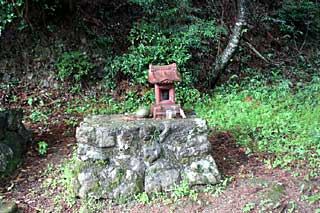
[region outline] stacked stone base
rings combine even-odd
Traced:
[[[92,116],[84,119],[77,131],[76,135],[78,144],[77,156],[78,154],[77,176],[74,181],[75,191],[80,197],[107,198],[111,199],[121,197],[127,197],[144,191],[148,193],[159,191],[170,191],[175,184],[179,184],[184,177],[191,185],[197,185],[214,184],[221,179],[214,160],[210,154],[211,149],[209,141],[207,139],[207,126],[205,121],[197,118],[189,119],[159,120],[148,119],[136,121],[127,121],[124,116],[116,115],[112,116]]]

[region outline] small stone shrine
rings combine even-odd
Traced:
[[[163,66],[159,66],[149,65],[149,70],[148,79],[149,83],[154,84],[155,90],[155,97],[156,101],[151,107],[151,113],[155,119],[161,118],[184,117],[186,117],[181,109],[180,105],[175,103],[175,97],[174,82],[180,82],[181,80],[179,73],[177,72],[177,68],[175,63],[172,64]]]
[[[158,120],[154,119],[150,119],[128,120],[125,115],[97,115],[86,117],[77,129],[76,136],[78,145],[77,156],[77,161],[73,164],[75,175],[73,182],[74,189],[77,195],[82,198],[87,197],[98,199],[102,198],[115,199],[120,197],[125,198],[141,192],[149,192],[170,191],[175,184],[179,184],[182,179],[186,179],[192,186],[210,184],[214,184],[221,178],[214,160],[211,155],[211,145],[207,138],[208,130],[207,125],[205,120],[197,118],[175,119]]]
[[[74,165],[75,177],[73,181],[75,193],[82,198],[89,197],[98,199],[102,198],[115,199],[120,197],[125,198],[141,192],[153,193],[151,192],[169,191],[185,179],[193,186],[197,185],[214,184],[221,178],[214,160],[211,155],[211,145],[207,138],[208,131],[206,121],[198,118],[172,119],[173,118],[185,117],[180,105],[175,103],[174,82],[181,81],[175,64],[164,66],[149,66],[149,82],[155,85],[156,103],[152,105],[151,109],[154,119],[145,119],[123,115],[96,115],[85,118],[76,131],[76,137],[78,144],[77,156],[78,160]]]

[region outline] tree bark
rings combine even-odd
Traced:
[[[232,31],[232,34],[226,47],[223,52],[219,55],[213,68],[211,78],[211,87],[213,87],[219,78],[222,72],[224,71],[235,54],[240,42],[242,35],[242,31],[245,26],[246,26],[247,14],[247,1],[249,0],[239,0],[238,7],[239,8],[237,20],[234,27]]]

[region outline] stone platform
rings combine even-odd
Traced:
[[[186,178],[191,185],[197,185],[214,184],[220,179],[220,175],[218,171],[214,160],[210,154],[211,148],[207,136],[208,130],[205,120],[197,118],[165,120],[155,120],[151,119],[137,120],[128,120],[125,116],[117,115],[106,116],[106,115],[86,117],[77,129],[76,134],[78,145],[77,155],[79,160],[77,177],[74,182],[76,194],[81,197],[106,198],[110,198],[127,197],[140,192],[170,191],[174,184],[179,184],[182,178]]]

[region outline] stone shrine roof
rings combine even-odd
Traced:
[[[161,66],[157,66],[150,64],[149,67],[148,81],[153,84],[162,83],[170,83],[182,81],[181,80],[179,73],[177,71],[176,63],[173,63],[173,64]]]

